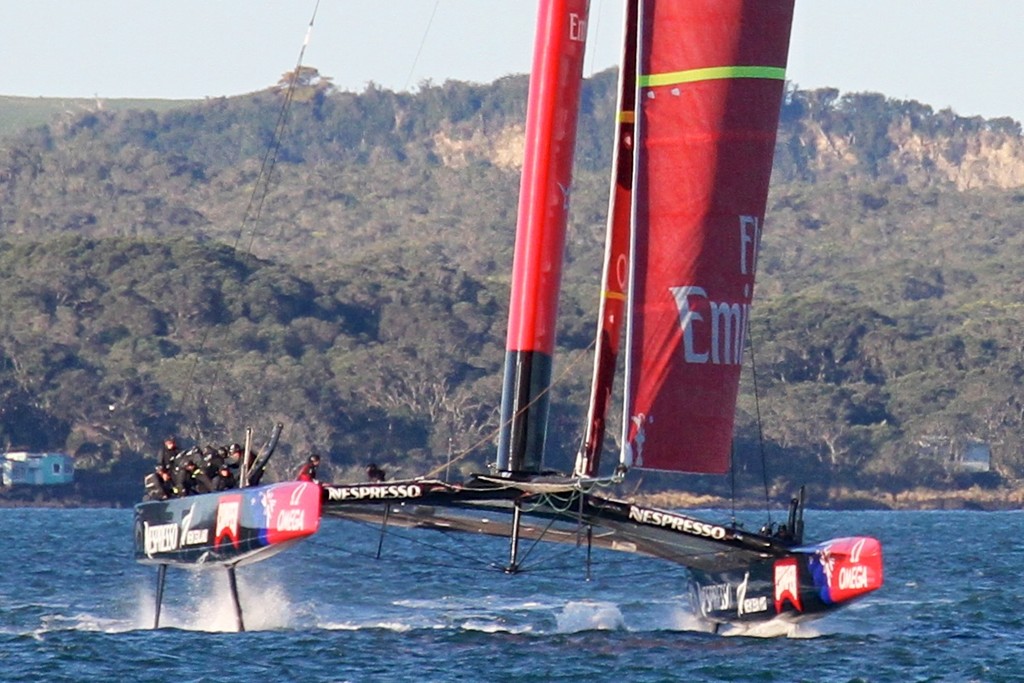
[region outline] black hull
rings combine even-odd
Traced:
[[[319,526],[321,493],[318,485],[306,482],[286,482],[282,483],[141,503],[135,506],[134,535],[134,554],[137,561],[144,564],[198,567],[237,566],[265,559],[316,532]]]
[[[820,617],[882,585],[882,552],[877,540],[864,537],[838,539],[815,545],[794,546],[779,539],[669,511],[650,508],[578,490],[571,481],[520,481],[481,477],[459,486],[435,480],[414,480],[340,486],[324,485],[323,515],[367,521],[385,520],[389,525],[569,543],[588,543],[595,547],[640,554],[673,562],[692,570],[694,602],[705,619],[719,623],[762,622],[781,617],[794,621]]]

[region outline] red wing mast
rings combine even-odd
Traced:
[[[588,0],[540,0],[527,114],[525,148],[519,204],[502,399],[501,428],[496,464],[500,472],[541,472],[547,427],[553,350],[577,124],[588,13]]]

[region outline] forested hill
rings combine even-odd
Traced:
[[[0,145],[0,446],[75,452],[86,481],[125,479],[123,503],[138,497],[135,482],[168,431],[205,444],[238,440],[245,426],[287,425],[273,474],[284,478],[312,448],[325,454],[329,478],[374,460],[404,475],[419,474],[456,456],[454,468],[479,469],[492,456],[525,111],[526,77],[509,77],[490,84],[426,84],[414,95],[371,87],[361,93],[340,92],[309,68],[292,104],[268,189],[257,182],[274,139],[284,96],[281,88],[155,110],[63,111],[51,120],[10,133]],[[986,443],[1003,478],[1024,477],[1021,303],[1024,299],[1024,139],[1017,121],[968,118],[876,94],[790,88],[782,114],[752,334],[760,404],[745,390],[738,429],[740,485],[760,482],[760,451],[753,416],[760,411],[771,479],[782,493],[792,482],[886,490],[960,483],[954,462],[971,443]],[[587,388],[608,180],[615,74],[606,71],[588,80],[584,92],[570,230],[549,465],[566,468],[575,449]]]

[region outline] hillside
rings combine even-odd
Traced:
[[[28,128],[47,124],[58,118],[70,119],[78,116],[85,112],[139,110],[165,111],[181,107],[192,106],[194,102],[182,100],[145,99],[57,98],[37,98],[0,95],[0,139],[10,136],[15,136]]]
[[[276,473],[284,477],[311,449],[323,452],[334,476],[373,459],[412,475],[468,452],[456,466],[478,470],[492,455],[525,107],[526,77],[510,77],[486,86],[449,82],[412,95],[373,88],[358,94],[311,86],[293,105],[269,187],[256,184],[283,103],[280,90],[186,104],[165,111],[105,109],[65,115],[9,136],[0,146],[0,298],[7,314],[0,324],[0,446],[68,449],[91,472],[138,477],[163,434],[174,431],[203,443],[237,440],[246,425],[287,424]],[[1024,477],[1021,314],[1024,286],[1021,227],[1024,202],[1024,140],[1017,122],[968,118],[871,93],[789,90],[780,128],[752,333],[758,380],[758,404],[747,377],[738,434],[739,485],[755,492],[761,481],[761,451],[769,454],[769,478],[781,495],[794,483],[884,490],[960,484],[952,463],[972,441],[989,444],[1002,477]],[[605,71],[585,85],[559,339],[563,348],[553,413],[550,466],[566,467],[574,450],[585,398],[605,209],[615,73]],[[753,416],[763,416],[763,445]]]

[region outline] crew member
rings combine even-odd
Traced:
[[[320,456],[315,453],[310,455],[307,461],[300,469],[297,476],[298,480],[303,481],[318,482],[317,477],[317,469],[320,463]]]
[[[167,468],[161,465],[157,465],[153,473],[146,475],[144,482],[148,499],[153,500],[165,500],[173,496],[173,486],[170,473]]]
[[[367,466],[366,471],[369,482],[383,482],[386,477],[386,472],[375,463],[372,463]]]
[[[173,469],[180,452],[175,435],[171,435],[166,438],[162,448],[158,456],[158,466],[162,467],[169,472]]]
[[[237,479],[226,463],[222,463],[216,475],[212,479],[214,491],[223,491],[237,487]]]
[[[237,443],[232,443],[228,450],[228,454],[225,460],[229,467],[237,470],[240,466],[242,461],[243,449],[241,445]]]
[[[197,493],[197,481],[194,475],[198,470],[196,463],[190,457],[182,464],[180,468],[175,469],[173,473],[174,487],[174,492],[177,497],[183,497]]]
[[[203,451],[202,469],[208,477],[212,478],[216,476],[222,464],[224,464],[224,460],[218,449],[208,445]]]
[[[192,473],[192,492],[199,494],[212,492],[215,490],[213,480],[207,473],[204,468],[195,464]]]

